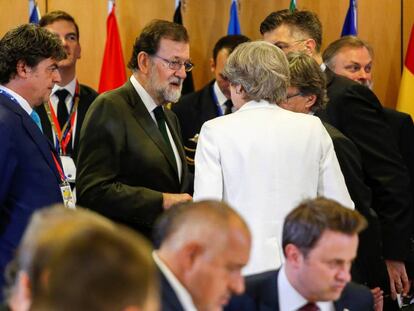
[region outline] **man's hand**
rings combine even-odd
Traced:
[[[381,287],[377,287],[370,290],[374,298],[374,311],[383,311],[383,291],[379,288]]]
[[[172,193],[163,193],[163,206],[164,210],[168,209],[172,206],[178,203],[189,201],[193,200],[192,199],[192,198],[189,194],[185,193],[176,194]]]
[[[404,262],[391,260],[385,260],[390,281],[391,296],[394,301],[397,297],[397,294],[401,294],[403,296],[407,295],[410,289],[410,282],[409,282],[405,267]]]

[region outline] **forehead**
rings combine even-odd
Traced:
[[[76,28],[74,23],[66,20],[60,19],[62,20],[57,20],[52,23],[45,26],[45,28],[55,33],[63,34],[66,33],[76,33]]]
[[[295,34],[291,27],[289,25],[283,24],[271,31],[264,33],[263,36],[264,41],[274,44],[278,42],[289,42],[295,39]]]
[[[185,59],[185,60],[189,59],[190,55],[190,51],[189,44],[188,42],[184,42],[174,41],[170,39],[162,38],[161,38],[157,54],[158,54],[163,57],[171,59]]]
[[[349,261],[356,257],[356,251],[358,243],[358,238],[357,234],[349,235],[342,233],[334,231],[329,230],[325,230],[318,241],[313,249],[309,253],[307,257],[316,259],[329,260],[336,259]]]
[[[226,255],[222,257],[227,259],[227,263],[230,263],[236,265],[244,266],[247,262],[249,258],[251,245],[251,238],[249,233],[245,229],[239,228],[233,228],[229,230],[228,235],[227,244],[224,251]]]
[[[367,48],[363,47],[342,47],[338,52],[336,56],[337,59],[344,61],[361,63],[362,64],[366,64],[372,62],[372,58]]]

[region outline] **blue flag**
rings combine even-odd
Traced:
[[[29,23],[38,24],[41,17],[40,16],[40,12],[38,8],[37,4],[38,3],[33,0],[29,0]]]
[[[357,34],[357,9],[356,0],[350,0],[350,5],[348,9],[347,13],[342,30],[341,36],[353,35],[356,36]]]
[[[230,18],[228,26],[228,30],[227,34],[230,35],[239,35],[241,34],[241,30],[238,15],[237,0],[232,0],[232,2],[230,10]]]

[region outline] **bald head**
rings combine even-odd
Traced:
[[[233,293],[238,294],[244,292],[244,281],[240,271],[247,263],[249,257],[251,240],[249,229],[242,217],[225,203],[214,201],[202,201],[195,203],[190,203],[174,207],[165,213],[158,223],[158,237],[160,241],[160,247],[157,253],[160,259],[170,270],[191,295],[193,302],[198,310],[221,310]]]

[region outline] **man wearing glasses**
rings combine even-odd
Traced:
[[[164,210],[179,202],[191,200],[191,196],[187,194],[189,182],[188,171],[177,118],[173,113],[163,108],[164,104],[178,101],[186,74],[193,66],[189,58],[189,39],[186,29],[181,25],[166,21],[154,20],[146,26],[136,40],[128,66],[133,73],[129,80],[120,88],[100,95],[86,115],[85,122],[81,132],[81,143],[78,158],[78,203],[92,209],[114,220],[126,224],[150,238],[154,221]]]

